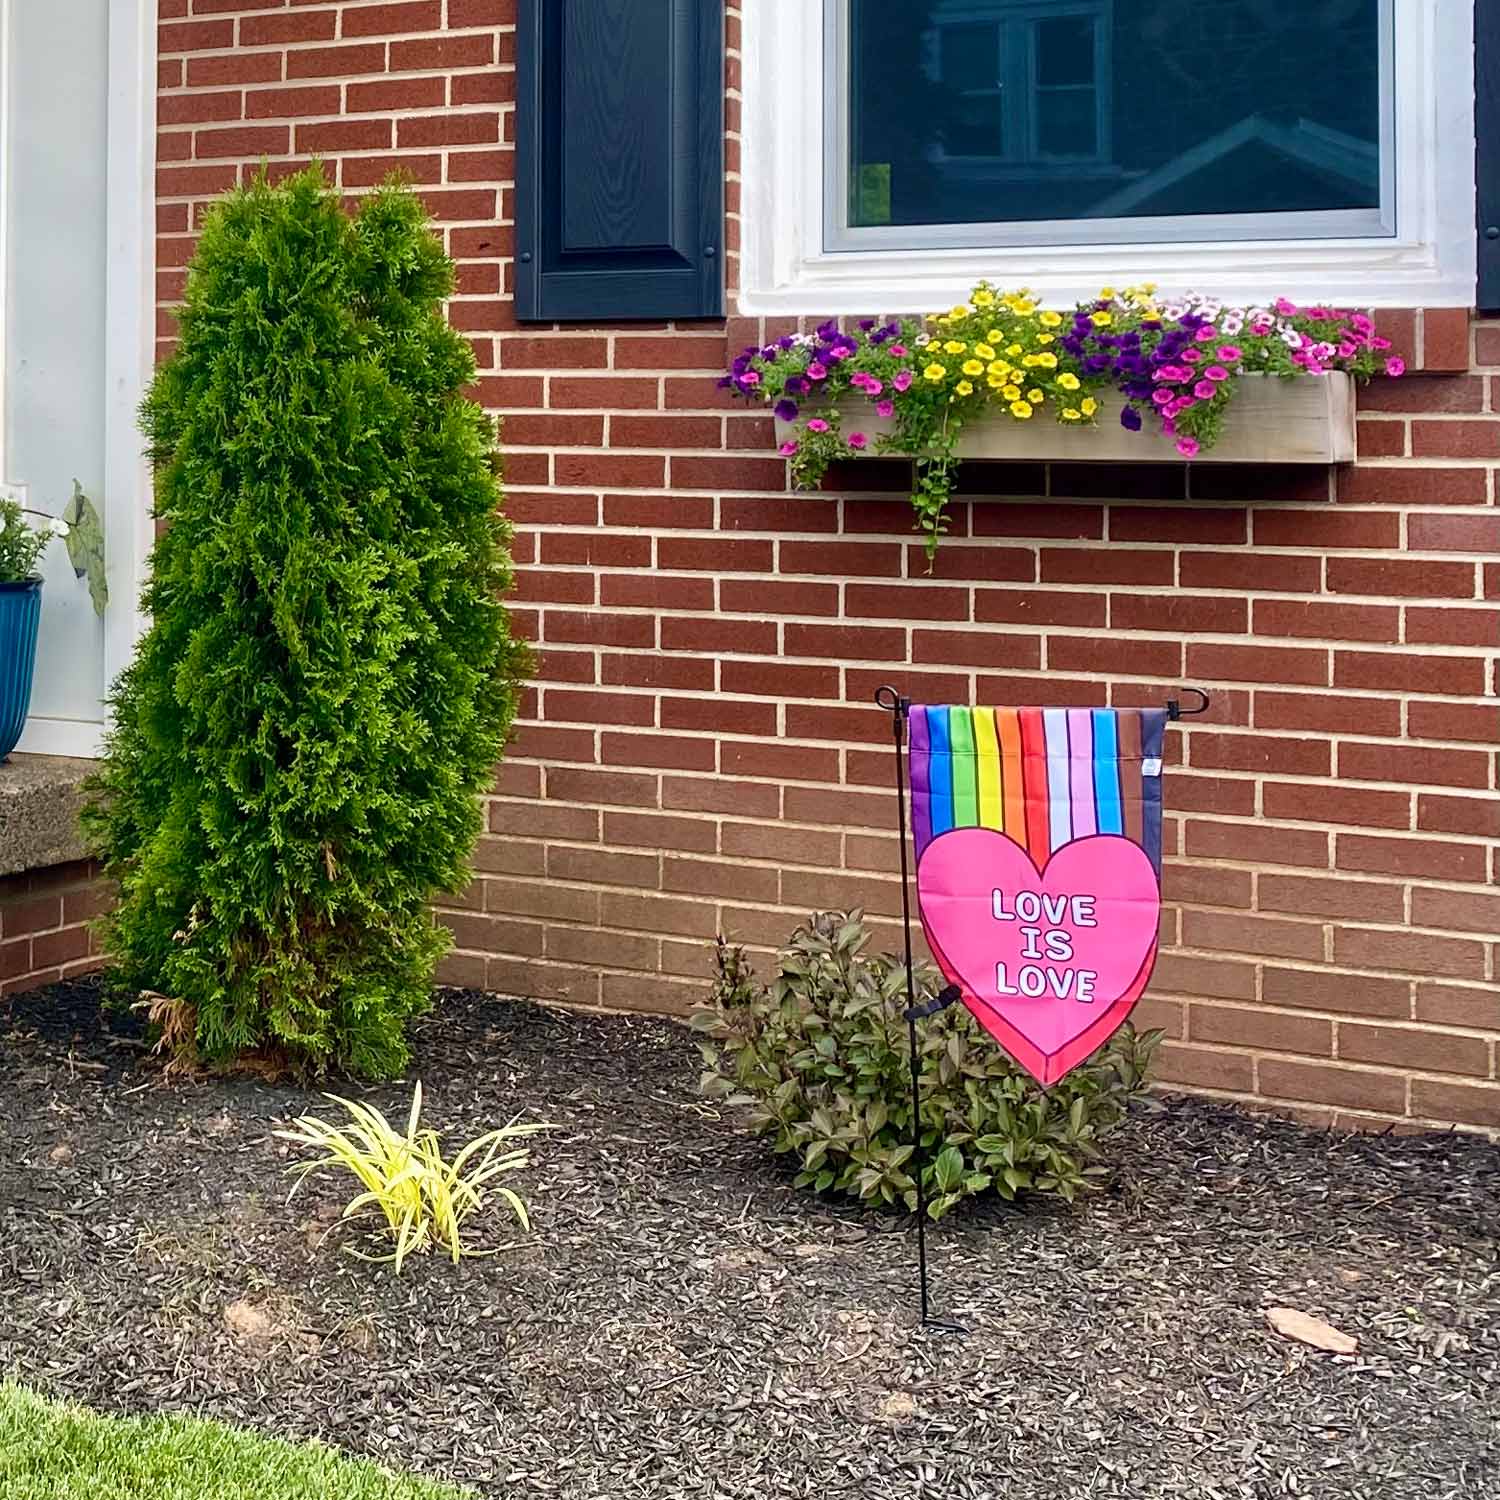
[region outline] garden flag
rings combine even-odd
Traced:
[[[1014,1060],[1047,1087],[1100,1047],[1123,1023],[1148,983],[1157,950],[1162,833],[1161,760],[1166,709],[1018,709],[913,705],[910,710],[910,778],[919,911],[925,935],[942,972],[977,1018]]]

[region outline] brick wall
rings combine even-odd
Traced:
[[[731,404],[714,385],[729,352],[784,325],[514,329],[510,293],[513,0],[162,0],[159,289],[165,340],[201,206],[264,155],[280,166],[320,153],[351,193],[404,165],[422,187],[461,271],[451,318],[475,340],[483,403],[502,417],[521,578],[515,613],[540,650],[539,675],[512,753],[498,775],[473,887],[446,915],[458,939],[448,979],[587,1005],[678,1009],[701,993],[707,941],[717,929],[770,946],[811,906],[864,904],[891,939],[898,905],[886,721],[869,699],[884,680],[932,701],[1157,704],[1182,680],[1213,691],[1213,713],[1170,736],[1165,943],[1145,1015],[1169,1034],[1162,1067],[1168,1080],[1341,1123],[1452,1122],[1500,1128],[1500,996],[1496,656],[1500,648],[1500,330],[1452,309],[1384,315],[1419,377],[1374,387],[1362,398],[1360,465],[1341,473],[1209,466],[974,466],[934,574],[925,573],[896,466],[854,465],[825,496],[791,495],[765,417]],[[738,240],[738,7],[729,6],[730,285]]]
[[[86,923],[103,909],[107,892],[90,862],[77,862],[41,870],[0,876],[0,997],[52,983],[98,967],[101,960],[100,950]]]

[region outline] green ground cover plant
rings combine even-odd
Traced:
[[[0,1500],[206,1500],[444,1500],[473,1500],[471,1492],[414,1478],[395,1476],[369,1463],[346,1458],[318,1445],[292,1445],[200,1419],[172,1416],[144,1418],[104,1418],[80,1408],[48,1403],[12,1384],[0,1384]]]
[[[366,197],[351,217],[315,166],[274,187],[263,176],[211,210],[189,270],[178,348],[159,369],[142,409],[162,526],[143,603],[153,622],[113,695],[115,726],[85,820],[121,897],[103,932],[123,986],[151,993],[182,1057],[374,1076],[397,1075],[406,1062],[405,1022],[428,1005],[433,968],[446,940],[428,913],[429,898],[467,883],[466,861],[481,825],[476,795],[489,782],[516,705],[526,652],[512,637],[501,597],[512,582],[490,421],[463,393],[475,373],[470,346],[442,317],[455,274],[415,194],[394,185]]]
[[[771,1136],[775,1152],[795,1154],[801,1165],[797,1185],[916,1209],[905,969],[899,959],[866,953],[869,937],[861,911],[815,913],[779,953],[771,983],[757,981],[742,950],[719,939],[712,1002],[693,1016],[704,1059],[703,1092],[746,1110],[752,1130]],[[1009,1200],[1029,1191],[1071,1199],[1108,1182],[1100,1144],[1141,1090],[1159,1034],[1123,1027],[1096,1055],[1045,1093],[1010,1061],[961,1004],[918,1022],[925,1171],[929,1215],[938,1219],[967,1197],[993,1192]],[[918,1005],[934,997],[940,978],[929,965],[914,969]]]

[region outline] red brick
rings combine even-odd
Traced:
[[[1328,866],[1329,835],[1321,830],[1266,826],[1254,823],[1208,821],[1191,819],[1185,825],[1185,854],[1191,858],[1224,859],[1243,863],[1291,866],[1306,869],[1322,869]]]
[[[779,781],[813,781],[836,782],[840,780],[839,752],[832,748],[825,749],[758,739],[749,741],[722,740],[720,744],[720,770],[727,775],[775,778]]]
[[[1402,886],[1381,881],[1319,878],[1266,872],[1261,875],[1257,885],[1258,902],[1261,910],[1399,924],[1405,920],[1405,898]]]
[[[1318,784],[1266,782],[1262,790],[1263,810],[1268,818],[1373,828],[1408,829],[1411,821],[1411,795],[1409,791],[1385,791]]]
[[[835,617],[840,612],[837,585],[811,582],[724,579],[719,588],[719,607],[723,612],[781,616],[812,616]]]
[[[1394,643],[1401,639],[1400,609],[1395,606],[1344,604],[1310,600],[1257,599],[1254,603],[1254,633],[1262,638],[1275,636]]]
[[[500,138],[500,117],[498,112],[488,111],[481,113],[461,113],[447,112],[430,116],[403,117],[396,122],[398,144],[404,148],[461,145],[484,145],[498,142]]]
[[[1407,606],[1405,612],[1405,636],[1408,643],[1489,647],[1500,646],[1500,611],[1482,605],[1474,608],[1451,605],[1430,608]]]
[[[1178,641],[1139,640],[1107,635],[1048,635],[1047,662],[1049,670],[1098,673],[1109,675],[1130,673],[1155,677],[1179,678],[1182,671],[1182,644]],[[1005,636],[1000,638],[1000,650],[990,647],[985,660],[975,661],[975,665],[1027,665],[1025,661],[1012,658],[1004,646],[1013,638]]]
[[[1040,578],[1043,583],[1082,583],[1101,584],[1170,585],[1174,582],[1175,554],[1168,550],[1146,551],[1112,547],[1108,548],[1042,548],[1040,555]]]
[[[651,617],[550,609],[545,612],[544,637],[548,642],[580,643],[632,647],[654,647],[656,643],[656,620]]]
[[[1264,1001],[1269,1004],[1363,1016],[1404,1019],[1410,1013],[1410,980],[1365,974],[1354,974],[1307,968],[1283,968],[1267,965],[1263,971],[1262,990]]]
[[[1424,793],[1417,797],[1417,826],[1421,831],[1452,833],[1463,836],[1500,839],[1500,797],[1490,796],[1448,797]],[[1478,861],[1481,871],[1484,862]]]
[[[606,764],[674,770],[713,771],[716,765],[716,744],[713,739],[653,734],[604,732],[601,736],[602,759]]]
[[[1285,693],[1258,689],[1254,695],[1254,722],[1256,727],[1265,729],[1308,730],[1331,733],[1348,732],[1394,735],[1401,733],[1401,706],[1395,699],[1319,693]]]
[[[711,612],[714,607],[714,581],[704,577],[682,577],[652,573],[630,572],[619,574],[605,574],[599,577],[599,601],[601,605],[621,608],[680,611]]]
[[[450,30],[472,27],[510,25],[516,21],[516,0],[448,0],[447,23]]]
[[[1404,785],[1486,788],[1489,782],[1490,756],[1478,750],[1441,749],[1425,746],[1405,746],[1394,756],[1390,745],[1372,742],[1342,742],[1338,752],[1338,773],[1341,777],[1359,780],[1397,782]]]
[[[601,658],[600,680],[602,684],[672,689],[686,691],[712,691],[714,682],[714,662],[654,655],[636,655],[611,652]]]
[[[1251,1060],[1241,1053],[1194,1047],[1174,1042],[1165,1042],[1157,1054],[1156,1076],[1161,1083],[1248,1094],[1254,1090],[1254,1072]]]
[[[1488,745],[1500,745],[1500,705],[1443,703],[1414,700],[1408,704],[1408,729],[1412,738],[1442,740],[1467,740]]]
[[[713,371],[717,375],[727,363],[727,343],[723,337],[715,335],[694,336],[679,333],[650,337],[621,337],[616,340],[614,352],[615,369],[684,370],[693,369]]]
[[[446,102],[445,79],[438,77],[387,79],[373,82],[350,82],[347,91],[347,108],[350,113],[373,112],[400,109],[441,108]]]
[[[604,496],[603,519],[607,526],[632,527],[651,529],[709,529],[713,524],[713,500],[705,498],[670,495],[645,495],[621,494]]]
[[[448,177],[450,181],[496,181],[513,178],[515,174],[513,150],[507,148],[491,150],[457,150],[450,152],[448,162]]]
[[[720,688],[724,692],[792,699],[831,699],[839,697],[839,671],[836,666],[724,660],[720,666]]]
[[[1475,695],[1484,692],[1484,664],[1482,659],[1426,655],[1409,652],[1362,652],[1341,650],[1335,653],[1334,686],[1341,688],[1373,689],[1388,693],[1417,692],[1428,694]]]
[[[177,95],[165,94],[159,98],[157,114],[158,123],[164,126],[240,119],[244,109],[244,97],[239,91]]]
[[[1402,457],[1406,455],[1407,427],[1405,422],[1398,420],[1377,420],[1361,417],[1356,424],[1356,442],[1358,457],[1363,460],[1380,457]]]
[[[1264,1059],[1257,1072],[1260,1091],[1270,1097],[1301,1100],[1344,1108],[1393,1114],[1405,1113],[1405,1078],[1383,1073],[1277,1059]]]
[[[1182,913],[1182,946],[1214,952],[1246,953],[1260,956],[1320,961],[1324,953],[1323,925],[1318,922],[1286,920],[1257,913],[1220,912],[1189,908]]]
[[[338,85],[309,86],[250,90],[244,96],[244,115],[252,119],[268,118],[283,119],[339,113],[341,91]]]
[[[779,547],[780,572],[857,577],[897,577],[902,573],[902,547],[895,543],[852,543],[840,541],[783,541]]]
[[[174,24],[162,24],[157,27],[158,49],[160,54],[232,47],[235,40],[235,24],[232,19],[191,21]]]
[[[1256,512],[1254,526],[1255,544],[1259,547],[1395,548],[1400,546],[1400,516],[1394,512],[1359,511],[1344,509],[1304,510],[1268,509]]]
[[[656,546],[657,567],[668,570],[703,570],[719,572],[770,572],[773,566],[773,545],[772,541],[716,537],[710,538],[665,536],[658,539]]]
[[[975,591],[974,617],[979,622],[1034,625],[1039,627],[1056,625],[1103,628],[1106,624],[1107,604],[1106,595],[1077,591],[1025,589],[979,589]]]
[[[662,807],[678,811],[730,813],[738,817],[777,817],[781,802],[780,786],[741,780],[730,780],[723,776],[708,778],[686,778],[667,775],[662,780]]]
[[[191,87],[198,87],[261,82],[279,82],[283,76],[283,54],[279,52],[235,52],[188,58],[185,82]]]
[[[635,487],[660,489],[664,482],[664,460],[659,456],[606,453],[599,455],[559,452],[552,457],[553,480],[557,485],[602,488]]]
[[[1281,593],[1315,593],[1321,591],[1322,559],[1316,556],[1257,556],[1254,552],[1239,553],[1185,552],[1181,554],[1181,586],[1185,588],[1263,590]]]
[[[1424,877],[1458,881],[1479,881],[1485,877],[1485,850],[1482,845],[1418,838],[1397,838],[1341,833],[1337,836],[1336,867],[1343,870]]]
[[[1189,1025],[1192,1041],[1247,1047],[1257,1050],[1281,1051],[1331,1058],[1333,1051],[1333,1025],[1329,1020],[1259,1008],[1246,1008],[1211,1004],[1190,1006]]]
[[[1485,977],[1485,946],[1481,942],[1426,933],[1379,928],[1339,927],[1334,932],[1334,950],[1336,962],[1348,966],[1409,973],[1421,977],[1441,976],[1477,981]]]
[[[1187,649],[1186,673],[1189,678],[1213,681],[1238,681],[1325,686],[1329,683],[1328,653],[1323,650],[1252,645],[1237,645],[1189,642]]]
[[[1432,505],[1483,504],[1487,498],[1486,471],[1478,468],[1442,468],[1429,465],[1400,467],[1360,464],[1338,471],[1338,498],[1341,503],[1366,504]]]
[[[615,416],[610,422],[610,442],[613,447],[678,448],[721,447],[722,420],[716,417],[657,415],[653,416]]]
[[[719,529],[726,531],[745,531],[768,532],[780,535],[797,532],[835,533],[839,526],[838,509],[821,496],[759,494],[747,497],[725,496],[719,502]]]
[[[913,545],[907,549],[907,575],[915,579],[919,577],[959,582],[1010,581],[1031,582],[1036,576],[1036,558],[1030,550],[1011,547],[973,546],[945,541],[929,569],[923,547]]]
[[[360,74],[380,73],[386,71],[386,49],[384,44],[361,43],[344,46],[292,50],[286,53],[286,75],[287,79],[317,77],[348,77]]]
[[[848,618],[906,620],[967,621],[970,614],[970,594],[966,588],[905,582],[896,584],[850,584],[845,587],[844,610]]]
[[[1500,893],[1450,890],[1419,886],[1412,893],[1412,923],[1417,926],[1472,932],[1487,937],[1500,933]]]
[[[735,700],[715,695],[684,698],[662,698],[660,710],[662,728],[740,735],[758,735],[773,739],[777,733],[777,707],[771,702]]]
[[[1411,1102],[1413,1115],[1419,1118],[1500,1129],[1500,1085],[1469,1085],[1417,1078],[1411,1082]]]
[[[296,134],[297,150],[309,152],[334,152],[348,150],[390,150],[392,122],[381,119],[352,118],[298,125]]]
[[[1248,628],[1249,608],[1247,601],[1220,595],[1110,593],[1110,625],[1112,629],[1169,632],[1179,635],[1198,633],[1243,634]]]
[[[1413,550],[1434,550],[1492,554],[1500,552],[1500,514],[1453,514],[1438,512],[1412,514],[1407,521],[1407,546]]]
[[[786,466],[780,459],[736,456],[710,457],[673,455],[671,461],[671,485],[675,488],[691,489],[780,491],[785,489],[787,481]]]
[[[575,377],[552,377],[548,384],[550,406],[557,408],[569,408],[603,410],[622,409],[654,409],[657,404],[657,384],[654,380],[604,376],[579,376]],[[502,352],[508,347],[510,339],[501,341]]]
[[[1500,420],[1447,420],[1415,420],[1412,424],[1412,452],[1415,457],[1464,458],[1500,458]]]
[[[339,12],[333,9],[311,10],[301,8],[290,11],[241,18],[239,25],[239,44],[245,47],[278,45],[292,42],[333,40],[337,32]],[[350,15],[359,13],[347,7],[344,13],[347,36]]]
[[[1466,986],[1443,983],[1420,983],[1416,985],[1415,1019],[1446,1025],[1500,1032],[1500,989],[1492,985]]]
[[[907,659],[905,629],[869,625],[853,626],[788,623],[784,628],[784,651],[787,656],[860,661],[903,661]],[[916,632],[916,637],[945,635],[939,632]],[[973,637],[957,637],[972,641]]]
[[[662,649],[666,651],[686,651],[770,656],[776,653],[777,624],[766,620],[752,621],[741,618],[711,618],[666,616],[661,619]]]
[[[453,68],[490,66],[495,60],[495,42],[490,34],[452,35],[394,42],[390,44],[390,71],[442,71]]]
[[[440,0],[405,0],[405,3],[388,3],[362,7],[344,6],[342,12],[342,33],[344,37],[390,35],[438,29],[442,22]]]
[[[1461,371],[1470,368],[1470,313],[1465,308],[1426,308],[1422,316],[1422,369],[1438,371]]]
[[[602,415],[580,415],[544,412],[540,413],[520,413],[507,416],[504,426],[504,435],[507,445],[530,446],[600,446],[604,439],[604,419]]]

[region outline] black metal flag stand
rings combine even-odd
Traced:
[[[907,1008],[905,1014],[908,1030],[911,1080],[913,1169],[915,1181],[921,1328],[962,1334],[968,1331],[961,1324],[931,1315],[926,1247],[927,1200],[924,1178],[926,1162],[921,1118],[920,1057],[916,1021],[944,1009],[960,999],[959,987],[950,984],[930,1003],[919,1008],[916,1003],[912,952],[904,748],[906,724],[911,701],[887,684],[876,691],[875,702],[891,713],[896,771]]]
[[[921,1118],[921,1066],[916,1022],[940,1011],[962,999],[958,985],[947,985],[931,1002],[919,1007],[916,1002],[912,953],[905,760],[906,731],[911,703],[890,684],[878,688],[873,701],[891,714],[895,761],[907,1005],[905,1012],[910,1049],[913,1165],[915,1181],[921,1328],[963,1334],[969,1330],[953,1321],[931,1315],[926,1245],[927,1199],[924,1177],[926,1159]],[[1169,699],[1166,706],[1170,721],[1205,713],[1210,696],[1198,687],[1186,687],[1182,691],[1195,694],[1200,702],[1192,709],[1183,709],[1178,698]]]

